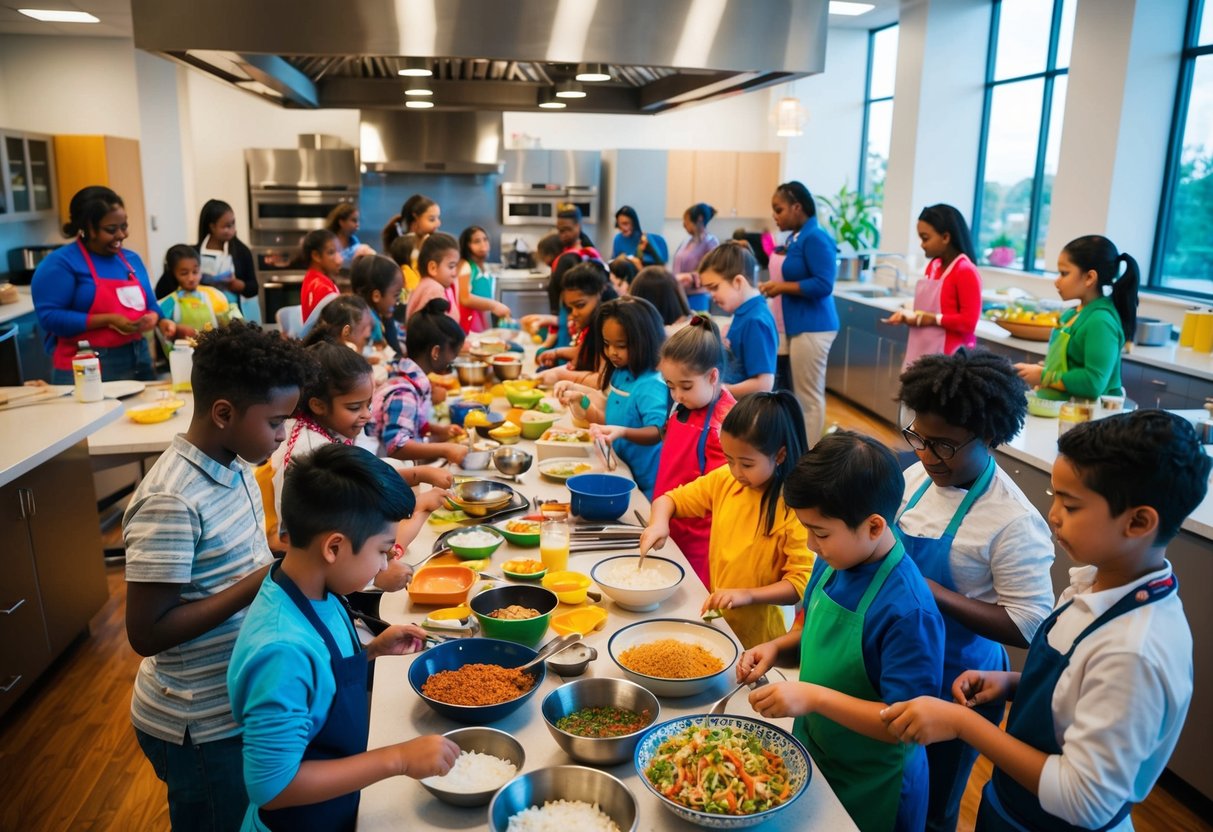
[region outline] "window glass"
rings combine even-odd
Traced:
[[[893,99],[870,103],[869,108],[869,118],[865,181],[867,193],[872,194],[880,201],[883,194],[883,186],[886,175],[892,132]]]
[[[1196,57],[1186,120],[1183,126],[1182,145],[1163,252],[1160,280],[1162,286],[1173,290],[1213,294],[1213,241],[1208,230],[1213,226],[1213,54]],[[1210,7],[1206,4],[1204,26],[1209,27]]]
[[[1039,228],[1036,239],[1035,269],[1044,271],[1054,269],[1056,264],[1046,261],[1045,248],[1049,222],[1051,215],[1051,197],[1055,178],[1058,168],[1062,124],[1068,80],[1066,75],[1055,78],[1049,128],[1046,142],[1043,171],[1044,173],[1039,211]]]
[[[1049,38],[1053,14],[1054,0],[1003,0],[1000,4],[998,32],[996,47],[995,80],[1002,80],[1045,71],[1048,52]]]
[[[1070,62],[1076,4],[1075,0],[1063,0],[1063,6],[1060,24],[1055,66],[1060,69],[1067,69]]]
[[[1031,196],[1040,125],[1043,78],[999,86],[992,90],[981,208],[981,224],[976,245],[981,258],[992,265],[1022,267],[1031,211]]]
[[[893,26],[876,32],[872,35],[871,78],[868,99],[876,99],[894,96],[894,87],[898,42],[898,26]]]
[[[1198,34],[1197,45],[1205,45],[1213,43],[1213,2],[1206,0],[1202,12],[1202,22]]]

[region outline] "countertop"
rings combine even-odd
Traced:
[[[60,388],[66,395],[51,401],[0,411],[0,436],[5,438],[0,444],[0,486],[5,485],[58,455],[68,448],[107,425],[119,420],[123,413],[122,404],[115,400],[107,399],[94,403],[83,404],[70,397],[70,387]],[[13,392],[29,388],[0,388],[0,392]]]
[[[175,393],[171,396],[185,401],[185,405],[174,413],[167,421],[153,424],[141,424],[128,419],[122,419],[106,426],[89,437],[89,454],[94,457],[110,457],[109,462],[128,461],[124,458],[139,458],[160,453],[168,449],[176,435],[186,431],[192,419],[194,401],[191,393]],[[125,408],[154,402],[166,394],[169,388],[165,384],[148,388],[140,394],[123,400],[122,404]]]
[[[0,305],[0,323],[4,323],[24,315],[35,311],[30,286],[17,286],[18,302]]]

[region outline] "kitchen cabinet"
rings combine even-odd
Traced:
[[[26,313],[0,325],[0,327],[15,326],[17,330],[17,349],[21,364],[23,376],[25,381],[38,380],[49,381],[52,369],[51,356],[46,352],[43,343],[46,334],[38,322],[36,313]]]
[[[51,136],[0,130],[0,165],[3,169],[3,181],[0,185],[0,222],[37,220],[53,216],[55,205],[54,174],[54,158]]]
[[[721,217],[760,218],[770,214],[770,197],[780,179],[780,154],[773,152],[738,152],[732,151],[678,150],[669,152],[667,159],[667,187],[666,218],[680,218],[691,204],[703,202],[713,206]]]
[[[128,217],[128,238],[123,246],[147,258],[148,244],[139,141],[111,136],[89,135],[59,135],[54,137],[54,151],[55,173],[60,221],[66,222],[71,197],[82,188],[91,185],[103,185],[112,189],[123,199]]]
[[[893,424],[897,424],[899,405],[896,399],[906,347],[906,334],[904,328],[879,323],[886,313],[879,309],[851,302],[836,299],[840,322],[840,329],[827,362],[827,388]]]
[[[695,151],[683,150],[670,150],[667,157],[666,218],[681,218],[686,210],[698,201],[695,196],[694,181]]]

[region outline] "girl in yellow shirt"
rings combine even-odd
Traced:
[[[800,603],[812,568],[813,556],[808,548],[806,531],[781,496],[785,479],[807,447],[803,418],[795,398],[786,391],[745,395],[721,423],[720,442],[727,464],[657,498],[653,503],[651,520],[640,541],[640,552],[663,547],[669,535],[670,518],[712,515],[708,555],[711,583],[703,611],[718,609],[746,649],[784,634],[787,629],[780,606]]]

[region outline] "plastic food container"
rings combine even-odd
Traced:
[[[554,592],[561,603],[572,605],[583,604],[587,599],[588,589],[592,582],[589,576],[577,572],[563,570],[550,572],[543,578],[542,583],[543,587]]]

